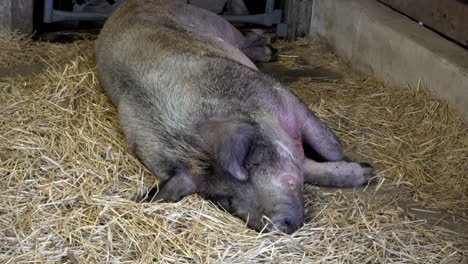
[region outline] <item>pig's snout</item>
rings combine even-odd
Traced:
[[[270,223],[266,226],[265,231],[269,232],[278,231],[283,232],[287,234],[291,234],[297,230],[303,225],[304,219],[304,210],[303,206],[298,205],[294,206],[289,206],[285,208],[283,206],[282,210],[277,211],[270,219]]]
[[[281,187],[279,189],[277,199],[272,199],[277,203],[273,207],[273,209],[268,216],[270,221],[264,230],[268,232],[279,231],[289,234],[293,233],[303,225],[304,217],[304,210],[302,192],[302,183],[298,177],[293,174],[284,174],[279,177],[279,183]]]
[[[272,218],[272,223],[268,224],[266,228],[266,231],[270,232],[278,230],[287,234],[291,234],[293,233],[300,228],[303,224],[303,217],[299,216],[280,216],[273,219]]]

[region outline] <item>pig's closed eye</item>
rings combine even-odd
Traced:
[[[246,169],[248,169],[255,168],[260,166],[260,163],[258,162],[247,162],[245,165]]]

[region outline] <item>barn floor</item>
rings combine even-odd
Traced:
[[[142,203],[134,200],[155,184],[155,179],[126,149],[125,141],[119,129],[115,111],[99,88],[96,78],[92,39],[63,43],[34,42],[12,35],[0,34],[0,163],[0,259],[2,263],[228,263],[464,263],[468,260],[468,125],[445,103],[433,98],[418,87],[407,89],[393,89],[378,81],[358,75],[332,54],[305,39],[290,43],[280,41],[274,45],[280,49],[279,62],[261,65],[260,69],[287,84],[326,122],[333,128],[345,144],[348,155],[356,159],[373,162],[378,170],[379,183],[362,189],[336,190],[305,186],[307,224],[292,236],[276,234],[259,234],[245,227],[243,222],[196,196],[189,197],[176,204]]]

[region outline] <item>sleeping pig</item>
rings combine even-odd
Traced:
[[[160,179],[160,186],[154,200],[173,203],[185,196],[195,193],[220,205],[228,211],[246,221],[249,226],[257,230],[291,233],[299,229],[304,220],[303,183],[311,183],[321,186],[352,187],[365,184],[372,173],[372,168],[361,163],[344,161],[342,146],[332,131],[314,115],[303,102],[286,87],[256,69],[254,62],[271,60],[274,54],[261,37],[254,34],[245,36],[225,20],[213,13],[178,1],[164,0],[127,0],[108,18],[96,44],[98,73],[101,85],[118,110],[121,126],[131,148],[145,166]],[[306,158],[303,147],[311,148],[321,157],[321,162]]]

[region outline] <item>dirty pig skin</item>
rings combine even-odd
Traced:
[[[304,219],[303,183],[312,183],[320,186],[351,187],[365,184],[373,172],[372,167],[355,162],[344,161],[342,146],[334,133],[311,112],[306,105],[287,88],[258,70],[253,62],[270,60],[273,54],[261,35],[249,34],[245,36],[221,17],[202,9],[172,0],[128,0],[118,7],[106,23],[96,42],[98,74],[102,87],[118,109],[120,124],[132,150],[149,170],[162,181],[154,199],[166,202],[175,202],[188,195],[195,193],[220,205],[231,213],[245,220],[250,227],[259,231],[280,231],[291,234],[302,226]],[[304,156],[304,146],[314,150],[325,162],[318,162]]]

